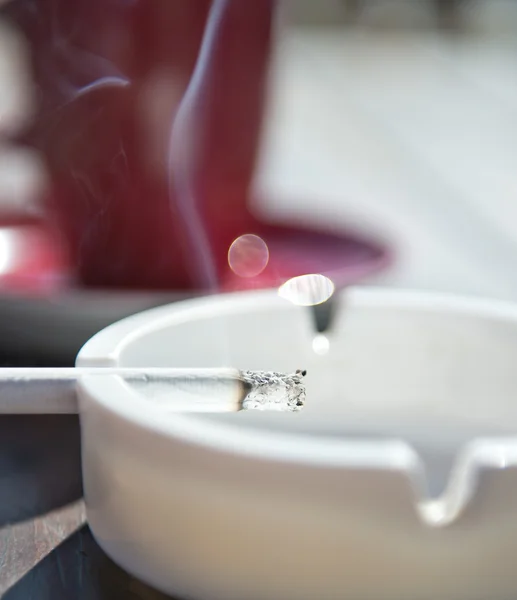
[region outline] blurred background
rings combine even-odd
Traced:
[[[397,260],[377,281],[382,284],[480,294],[515,299],[516,185],[514,162],[516,156],[517,65],[515,58],[517,22],[517,3],[507,0],[474,0],[454,2],[424,2],[419,0],[310,3],[296,0],[289,4],[288,26],[277,49],[274,94],[265,153],[266,159],[258,185],[269,194],[282,198],[282,210],[290,210],[287,197],[304,197],[309,201],[297,208],[376,230],[395,246]],[[309,202],[316,193],[322,198],[317,208]]]
[[[350,278],[350,282],[461,292],[508,299],[517,299],[516,253],[517,249],[516,205],[517,107],[517,5],[510,0],[320,0],[287,0],[274,6],[272,39],[268,41],[266,67],[256,62],[257,47],[230,48],[233,62],[242,65],[227,75],[229,105],[236,128],[249,128],[242,119],[255,120],[260,130],[252,143],[256,149],[245,185],[252,189],[248,199],[238,198],[234,203],[249,202],[256,214],[284,222],[304,222],[348,231],[382,243],[394,257],[390,264]],[[170,255],[179,269],[170,281],[160,275],[130,279],[118,263],[127,262],[133,272],[151,272],[157,263],[149,239],[164,236],[142,213],[151,211],[150,195],[167,194],[155,186],[149,171],[161,172],[157,180],[171,169],[169,112],[179,105],[193,67],[208,3],[198,2],[199,14],[182,10],[180,1],[166,14],[156,1],[148,18],[157,51],[138,66],[133,57],[151,39],[131,27],[131,15],[114,27],[114,15],[130,15],[139,2],[109,2],[105,10],[76,3],[74,23],[63,2],[4,1],[0,29],[0,222],[0,326],[25,353],[28,344],[35,349],[51,327],[58,339],[67,331],[62,354],[71,355],[89,335],[110,321],[195,287],[180,271],[186,257]],[[269,72],[265,104],[240,119],[238,95],[250,87],[250,80],[264,67]],[[154,233],[125,246],[107,239],[135,235],[129,224],[121,233],[111,221],[132,221]],[[115,94],[138,81],[138,108],[121,97],[101,96],[107,88]],[[223,128],[214,133],[220,140],[205,144],[212,156],[223,154],[237,138],[233,133],[225,147]],[[214,192],[212,223],[233,212]],[[91,162],[110,164],[110,182],[92,177]],[[198,201],[188,196],[178,203],[180,221],[190,223],[187,204]],[[128,133],[129,112],[140,110],[139,134]],[[224,172],[225,164],[204,157],[199,169]],[[147,181],[141,186],[123,181],[125,167]],[[87,121],[99,110],[108,110],[108,118],[98,126]],[[167,75],[166,51],[179,65],[173,78]],[[67,252],[67,236],[81,240],[79,253]],[[156,33],[157,19],[171,23],[172,34]],[[123,299],[102,292],[107,288],[129,288]],[[32,339],[17,325],[27,317],[32,321]],[[201,130],[205,121],[190,117],[190,130]],[[163,42],[182,29],[182,43]],[[139,244],[151,253],[141,261],[129,255],[142,252]],[[120,209],[105,208],[116,203],[114,188],[120,190]],[[84,230],[90,231],[90,249],[85,249]],[[223,94],[207,88],[204,99]],[[228,72],[223,55],[217,73]],[[92,47],[93,33],[104,40]],[[44,201],[49,195],[59,199],[53,203]],[[81,213],[76,206],[94,207]],[[115,265],[111,271],[98,263]],[[235,172],[223,173],[228,181]]]
[[[222,37],[232,41],[216,55],[204,88],[171,147],[171,121],[183,98],[195,61],[210,3],[199,1],[191,4],[151,2],[143,13],[138,2],[77,3],[71,12],[63,1],[4,0],[0,28],[0,273],[0,333],[21,350],[36,350],[52,328],[58,354],[72,357],[89,335],[112,320],[196,289],[219,288],[202,269],[217,242],[225,259],[229,241],[246,232],[247,217],[235,217],[235,228],[216,242],[200,240],[203,225],[189,207],[197,205],[217,237],[244,204],[266,219],[348,231],[382,245],[393,259],[344,277],[343,281],[469,293],[508,299],[517,299],[516,255],[517,129],[517,5],[510,0],[287,0],[274,5],[264,1],[256,15],[237,15]],[[197,237],[187,259],[176,242],[183,229]],[[170,172],[183,172],[184,192],[171,199]],[[286,274],[300,274],[315,265],[301,261]],[[162,222],[175,210],[175,224],[167,231]],[[127,290],[123,295],[105,294],[107,288]],[[197,268],[203,281],[193,281],[189,273]],[[243,36],[230,33],[239,20]],[[216,264],[214,282],[224,280]]]

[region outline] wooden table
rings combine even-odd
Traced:
[[[4,600],[135,600],[167,600],[165,596],[136,580],[113,563],[95,542],[86,523],[82,492],[79,418],[74,415],[0,415],[0,597]],[[51,366],[39,357],[13,358],[0,341],[0,366]],[[72,366],[73,356],[69,361],[59,366]]]
[[[94,540],[86,524],[81,485],[80,467],[79,422],[76,416],[60,415],[56,416],[0,416],[0,597],[6,600],[26,600],[30,598],[41,600],[128,600],[133,599],[165,600],[166,596],[155,591],[133,578],[118,567],[107,557]]]

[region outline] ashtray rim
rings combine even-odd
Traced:
[[[213,422],[188,414],[175,415],[173,419],[162,420],[154,411],[143,412],[136,392],[114,377],[107,387],[104,381],[88,378],[81,382],[82,389],[109,411],[165,437],[171,436],[186,443],[193,443],[214,451],[238,453],[263,460],[355,468],[419,470],[419,456],[409,444],[399,440],[339,440],[303,433],[246,429],[220,422]],[[233,293],[187,300],[145,311],[122,320],[97,333],[81,350],[77,358],[76,366],[116,366],[123,350],[141,336],[166,325],[172,325],[212,314],[231,314],[238,310],[250,311],[267,306],[289,310],[292,305],[279,297],[274,289]],[[387,289],[354,287],[340,292],[346,299],[346,305],[351,305],[408,308],[476,315],[517,322],[517,305],[505,302],[463,297],[452,294]]]

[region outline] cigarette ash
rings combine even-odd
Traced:
[[[250,390],[243,402],[242,408],[246,410],[283,411],[300,411],[305,404],[306,392],[303,380],[306,374],[306,370],[298,370],[294,373],[288,374],[275,372],[253,371],[242,371],[241,375],[246,384],[250,385]]]

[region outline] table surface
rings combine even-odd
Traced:
[[[25,600],[36,597],[41,600],[165,600],[169,597],[136,580],[116,566],[103,552],[93,538],[87,525],[78,526],[82,513],[82,505],[78,504],[68,508],[59,510],[44,518],[38,518],[27,523],[0,530],[0,547],[3,551],[6,536],[8,549],[6,557],[9,564],[1,567],[6,569],[7,577],[3,575],[0,590],[3,600]],[[66,530],[70,529],[67,540],[52,549],[54,543]],[[52,534],[59,531],[55,538]],[[11,586],[13,580],[17,581]]]
[[[166,596],[136,580],[113,563],[95,541],[86,523],[81,480],[79,418],[75,415],[0,415],[0,597],[4,600],[27,600],[34,597],[40,600],[167,600]],[[0,367],[49,366],[40,356],[13,359],[0,340]],[[72,366],[72,358],[59,366]]]
[[[56,416],[0,416],[0,597],[6,600],[25,600],[36,597],[40,600],[128,600],[132,598],[147,600],[166,600],[166,596],[139,582],[114,564],[98,546],[85,522],[85,509],[81,499],[79,425],[77,416],[60,415]]]

